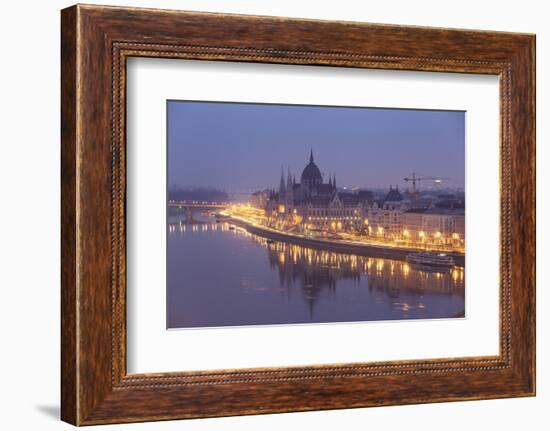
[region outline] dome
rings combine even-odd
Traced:
[[[310,161],[308,165],[304,169],[301,176],[301,182],[307,184],[322,184],[322,176],[320,170],[314,162],[313,155],[311,151],[310,157]]]
[[[322,181],[322,176],[320,171],[316,164],[311,162],[304,169],[301,176],[301,181],[304,182],[317,183],[321,183]]]

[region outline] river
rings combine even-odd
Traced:
[[[270,241],[224,222],[218,223],[211,216],[194,214],[192,223],[187,223],[183,214],[169,213],[167,243],[167,328],[188,328],[253,325],[344,322],[464,317],[465,306],[464,283],[464,268],[458,267],[438,272],[415,267],[403,261],[372,257],[365,257],[309,248],[282,242]]]

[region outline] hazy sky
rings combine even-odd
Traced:
[[[281,105],[168,101],[168,185],[213,187],[230,192],[250,192],[268,187],[278,188],[282,168],[289,169],[299,182],[302,170],[308,162],[311,147],[314,153],[315,161],[327,181],[329,175],[336,175],[338,186],[372,188],[387,187],[391,184],[405,189],[408,185],[402,180],[414,171],[419,175],[449,177],[446,186],[464,188],[465,164],[465,112]]]

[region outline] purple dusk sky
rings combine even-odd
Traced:
[[[266,188],[278,188],[281,171],[289,168],[298,181],[313,148],[315,162],[328,182],[328,175],[336,175],[338,187],[387,188],[391,184],[404,189],[411,186],[402,180],[413,172],[425,176],[448,177],[443,186],[463,189],[465,174],[465,112],[458,111],[358,108],[292,105],[167,101],[168,163],[168,185],[217,188],[232,193],[245,193]]]

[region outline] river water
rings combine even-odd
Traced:
[[[387,320],[443,318],[463,317],[465,308],[464,283],[464,269],[458,267],[440,272],[412,266],[403,261],[335,253],[328,250],[317,250],[281,242],[272,242],[225,223],[216,223],[215,218],[204,215],[193,215],[193,222],[187,223],[183,214],[169,214],[167,244],[167,328],[214,327],[248,325],[347,322]]]

